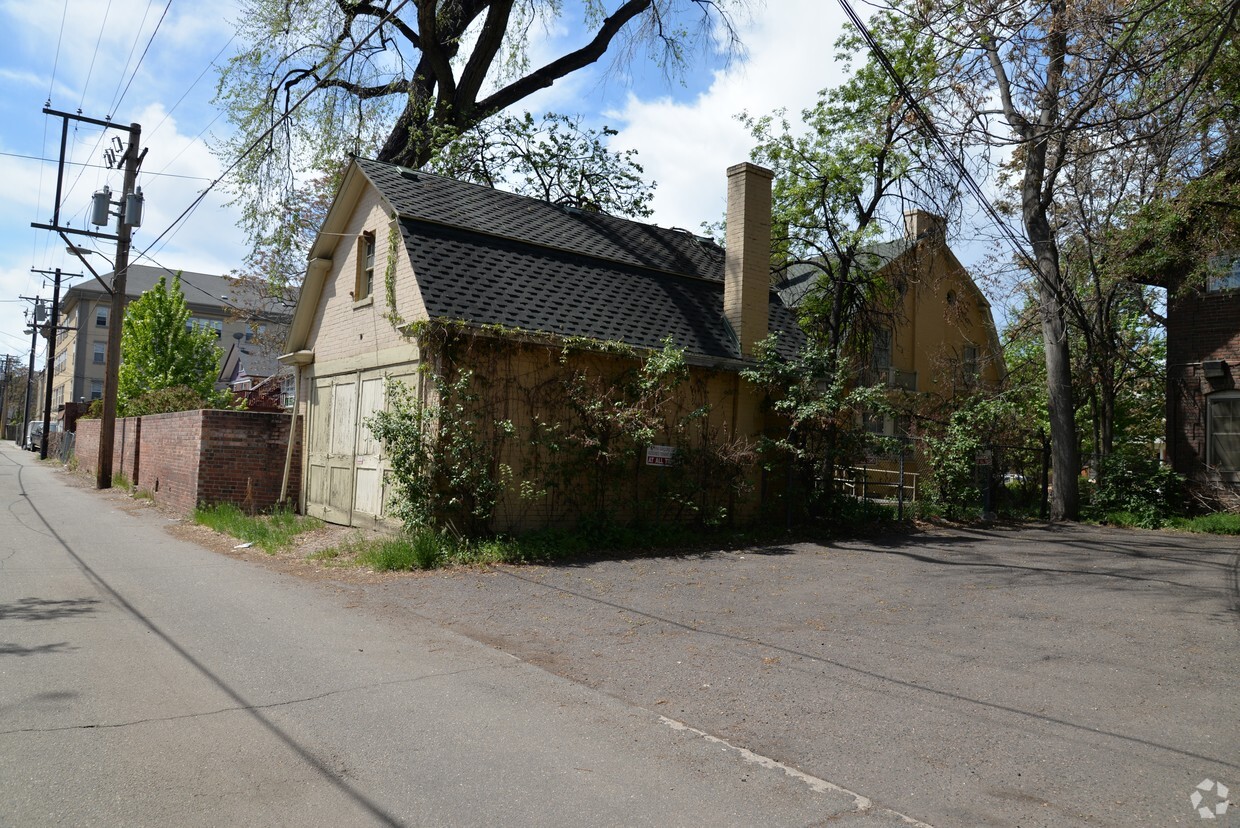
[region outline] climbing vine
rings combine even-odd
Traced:
[[[729,520],[750,492],[756,456],[748,442],[736,439],[708,402],[709,374],[689,371],[682,352],[667,341],[661,349],[642,353],[628,345],[580,339],[552,341],[536,334],[494,336],[449,323],[415,323],[409,333],[418,337],[423,353],[435,353],[434,367],[424,363],[427,399],[416,399],[405,386],[391,383],[388,408],[366,422],[391,459],[394,497],[391,510],[410,529],[450,527],[468,535],[511,530],[533,525],[639,524],[669,521],[717,524]],[[653,444],[671,447],[671,465],[647,466],[646,449]]]
[[[397,310],[396,291],[396,270],[397,256],[401,240],[401,235],[394,221],[389,227],[387,259],[384,276],[385,296],[387,307],[385,317],[393,327],[399,329],[405,324],[405,320]]]

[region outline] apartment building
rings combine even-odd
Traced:
[[[111,297],[97,280],[86,278],[63,292],[60,310],[60,327],[52,369],[52,411],[58,411],[65,402],[88,402],[102,397],[106,363],[106,345],[110,326],[121,323],[113,316]],[[237,289],[228,277],[203,273],[181,272],[181,286],[192,315],[190,324],[214,331],[220,340],[221,350],[226,350],[232,342],[250,340],[263,323],[241,320],[237,306],[247,306],[236,293]],[[153,287],[161,275],[171,277],[175,272],[162,268],[140,265],[130,265],[127,279],[127,301],[131,302]],[[103,275],[105,280],[111,281],[111,273]]]

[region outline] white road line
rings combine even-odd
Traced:
[[[720,745],[738,754],[745,762],[758,765],[771,770],[781,771],[787,776],[801,781],[816,793],[840,793],[852,798],[855,812],[860,813],[874,812],[888,814],[898,818],[904,823],[915,828],[934,828],[931,825],[887,808],[876,808],[872,800],[867,797],[801,771],[742,747],[735,746],[723,739],[664,716],[659,716],[660,721],[673,730],[691,733],[713,744]]]

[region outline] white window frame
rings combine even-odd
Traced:
[[[353,300],[359,302],[372,296],[374,287],[374,271],[377,254],[377,235],[372,231],[363,231],[358,238],[357,257],[357,273]]]
[[[1231,253],[1221,255],[1212,259],[1210,263],[1215,272],[1207,277],[1207,293],[1217,293],[1240,289],[1240,254]]]
[[[1206,396],[1207,421],[1205,455],[1207,465],[1220,472],[1229,473],[1240,473],[1240,464],[1235,468],[1222,468],[1217,461],[1215,449],[1215,437],[1216,433],[1215,416],[1215,406],[1221,403],[1232,403],[1240,406],[1240,391],[1218,391]],[[1240,418],[1236,424],[1240,427]]]

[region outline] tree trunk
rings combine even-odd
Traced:
[[[1079,516],[1079,481],[1080,459],[1074,412],[1071,366],[1065,311],[1056,287],[1062,285],[1057,253],[1048,223],[1044,215],[1029,216],[1026,211],[1026,228],[1034,248],[1039,271],[1038,288],[1047,377],[1048,409],[1051,437],[1054,482],[1050,507],[1051,521],[1076,520]]]

